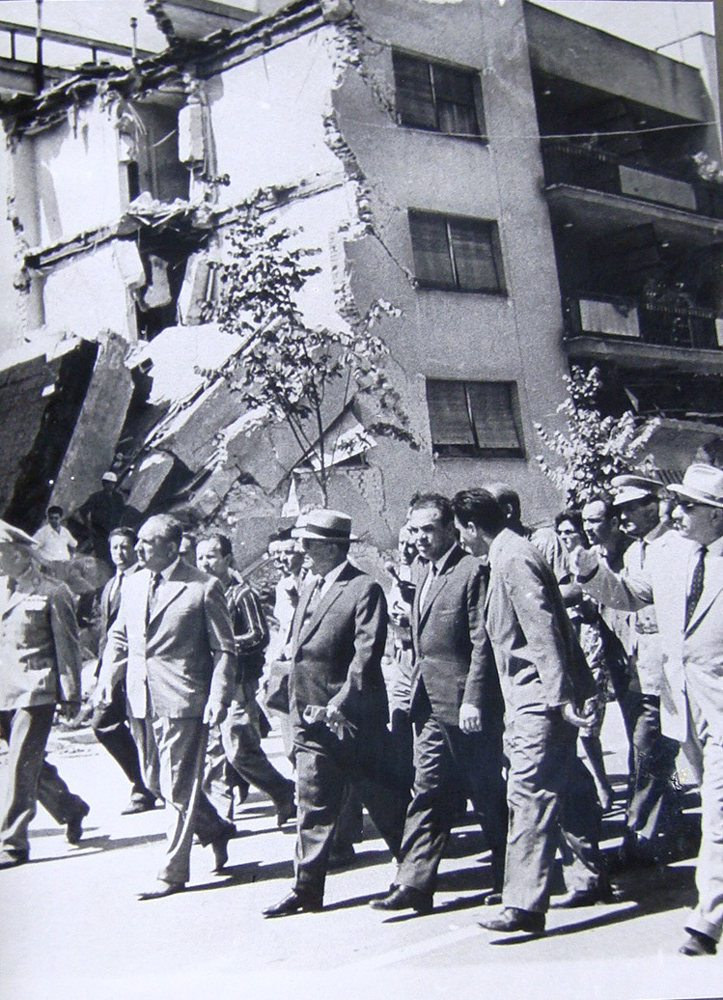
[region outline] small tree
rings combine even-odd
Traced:
[[[641,472],[651,471],[652,461],[650,455],[642,457],[642,451],[660,422],[658,418],[641,420],[628,410],[619,418],[603,417],[597,405],[602,383],[599,369],[595,366],[587,372],[579,366],[573,366],[570,375],[564,378],[569,394],[556,411],[564,416],[566,424],[565,430],[556,430],[551,433],[537,422],[535,428],[540,438],[547,448],[563,460],[560,465],[550,465],[544,456],[537,456],[537,460],[545,474],[564,495],[566,504],[582,504],[598,490],[609,489],[611,479],[615,476],[633,470]]]
[[[310,469],[321,490],[324,505],[328,504],[329,477],[334,462],[345,453],[329,442],[323,401],[331,383],[342,385],[344,407],[354,394],[374,395],[381,411],[380,419],[366,430],[395,437],[415,446],[414,438],[407,429],[408,421],[381,365],[389,349],[372,331],[383,316],[397,316],[400,312],[385,301],[377,301],[363,317],[359,315],[350,299],[342,303],[338,328],[309,326],[297,300],[308,280],[321,270],[312,260],[319,251],[292,245],[295,234],[286,229],[274,230],[262,222],[253,208],[246,219],[235,226],[229,235],[231,261],[217,266],[221,282],[221,293],[216,315],[223,331],[238,335],[247,342],[232,378],[249,412],[249,432],[264,424],[285,421],[305,458],[311,458]],[[348,435],[339,447],[349,449]]]

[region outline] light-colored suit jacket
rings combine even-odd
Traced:
[[[501,725],[503,708],[497,673],[485,626],[484,615],[487,570],[480,562],[456,545],[430,582],[422,608],[419,601],[424,589],[424,579],[417,588],[411,618],[415,660],[412,678],[412,705],[417,685],[421,677],[435,716],[448,725],[459,725],[459,709],[463,702],[472,705],[483,712],[484,723]],[[425,578],[431,571],[428,567]]]
[[[218,580],[179,560],[168,579],[161,582],[156,594],[151,615],[147,616],[151,572],[143,568],[124,581],[118,617],[110,628],[101,666],[100,684],[115,684],[125,674],[129,714],[137,719],[152,715],[171,718],[202,717],[208,700],[229,704],[234,690],[236,666],[233,630],[223,589]],[[214,668],[214,653],[230,653],[226,667],[223,658]]]
[[[698,546],[672,531],[650,545],[644,568],[641,572],[624,571],[618,576],[602,563],[591,580],[583,584],[585,590],[601,602],[623,610],[636,610],[648,604],[654,604],[663,647],[663,681],[661,691],[661,721],[664,734],[683,743],[687,736],[687,695],[701,709],[713,738],[723,741],[723,555],[707,555],[705,568],[704,589],[690,622],[685,627],[685,610],[691,561],[695,561]]]
[[[80,683],[81,657],[73,598],[66,584],[49,578],[32,568],[19,579],[13,593],[7,594],[5,578],[0,578],[0,710],[7,711],[26,707],[53,704],[59,701],[80,701]]]
[[[309,585],[302,591],[293,620],[291,641],[292,661],[289,682],[291,714],[297,727],[307,705],[326,706],[331,703],[354,725],[386,725],[388,713],[387,695],[381,667],[387,633],[387,614],[386,601],[381,586],[353,564],[347,562],[340,574],[323,595],[315,609],[307,616],[310,593]]]
[[[578,706],[595,693],[595,683],[568,616],[552,569],[535,546],[509,529],[504,529],[492,544],[489,555],[491,570],[486,608],[487,629],[493,647],[507,710],[554,709],[568,701]]]

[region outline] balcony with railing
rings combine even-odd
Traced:
[[[638,299],[596,295],[580,296],[564,299],[565,332],[568,348],[575,355],[614,355],[616,351],[631,357],[638,356],[654,361],[658,354],[660,360],[684,360],[687,354],[692,362],[723,364],[723,320],[714,311],[683,302],[667,302],[642,296]]]
[[[566,185],[646,201],[715,219],[723,219],[723,185],[701,179],[684,179],[671,173],[642,167],[626,162],[616,154],[575,144],[564,140],[543,140],[542,148],[545,182],[547,186]]]

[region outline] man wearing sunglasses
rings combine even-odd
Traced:
[[[686,956],[714,955],[723,930],[723,470],[709,464],[695,463],[688,468],[682,482],[668,487],[678,500],[672,515],[679,537],[652,542],[643,570],[614,573],[591,551],[578,548],[570,557],[579,583],[600,602],[624,610],[635,611],[652,604],[657,616],[664,656],[661,696],[662,733],[697,750],[701,761],[702,837],[697,868],[698,904],[685,925],[689,935],[679,951]]]

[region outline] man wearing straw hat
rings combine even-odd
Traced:
[[[67,824],[67,840],[77,844],[82,832],[82,820],[89,810],[83,800],[69,792],[55,770],[45,762],[44,755],[57,703],[67,718],[72,718],[79,708],[81,657],[72,595],[64,584],[41,574],[33,554],[36,545],[32,537],[0,520],[0,735],[8,744],[8,777],[5,807],[0,820],[0,869],[27,863],[29,855],[28,827],[36,811],[36,800],[38,796],[54,817]]]
[[[622,610],[635,611],[651,603],[655,609],[664,651],[661,715],[662,733],[680,742],[694,741],[702,757],[702,835],[696,877],[699,900],[686,925],[689,936],[679,950],[688,957],[715,954],[723,926],[723,470],[702,462],[690,465],[681,482],[668,487],[678,498],[672,515],[680,537],[667,542],[667,537],[651,544],[643,570],[616,575],[589,550],[578,549],[571,555],[579,583],[599,601]]]
[[[386,601],[380,585],[346,559],[353,536],[349,515],[320,508],[300,517],[292,534],[300,539],[314,569],[300,596],[292,624],[289,693],[296,759],[298,816],[294,883],[290,894],[263,912],[266,917],[278,917],[322,909],[325,879],[335,826],[342,808],[347,782],[353,786],[395,856],[399,854],[409,791],[395,766],[387,724],[388,704],[381,664],[386,639],[387,619]]]

